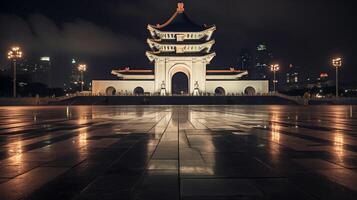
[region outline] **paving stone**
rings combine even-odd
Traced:
[[[0,107],[0,200],[43,200],[134,199],[183,199],[187,200],[228,199],[355,199],[357,195],[357,134],[357,115],[345,115],[351,111],[349,106],[231,106],[127,106],[25,107]],[[36,122],[32,119],[36,112]]]

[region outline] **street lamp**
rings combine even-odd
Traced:
[[[79,64],[78,69],[78,70],[80,73],[80,79],[81,87],[81,91],[83,91],[84,79],[83,75],[86,70],[86,66],[87,68],[86,64]]]
[[[16,90],[16,61],[22,58],[23,55],[22,52],[19,47],[13,47],[9,50],[8,55],[8,59],[12,61],[13,65],[13,96],[15,99],[17,95]]]
[[[336,72],[336,97],[338,97],[338,70],[342,65],[342,58],[339,57],[332,60],[333,67],[334,65]]]
[[[269,67],[272,67],[270,68],[273,73],[273,88],[275,94],[276,91],[276,82],[277,84],[276,76],[276,72],[280,70],[278,69],[280,69],[279,64],[273,64]]]

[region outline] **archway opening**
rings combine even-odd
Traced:
[[[188,81],[189,81],[188,77],[185,73],[181,72],[176,72],[172,77],[172,83],[171,81],[172,86],[171,90],[173,95],[184,95],[189,93],[189,88]]]
[[[256,92],[254,88],[250,86],[248,87],[244,90],[244,92],[247,96],[248,95],[252,96],[256,94]]]
[[[108,96],[112,96],[116,94],[116,89],[113,87],[111,86],[107,88],[106,91],[106,95]]]
[[[218,96],[224,96],[225,95],[225,91],[224,88],[220,87],[217,87],[215,90],[215,95]]]
[[[133,93],[135,96],[139,96],[144,94],[144,89],[141,87],[136,87],[133,92]]]

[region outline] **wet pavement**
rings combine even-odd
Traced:
[[[0,107],[0,200],[25,200],[50,200],[125,199],[183,199],[187,200],[216,199],[357,199],[357,107],[345,106],[160,106],[83,106],[65,107]]]

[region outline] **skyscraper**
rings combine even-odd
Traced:
[[[271,53],[268,49],[266,45],[262,44],[261,44],[257,46],[256,51],[255,61],[255,65],[256,66],[252,67],[251,74],[252,72],[251,77],[252,79],[263,80],[269,79],[269,69],[272,58],[272,54]]]
[[[292,64],[290,64],[288,70],[287,68],[286,77],[286,83],[287,89],[295,89],[299,87],[300,77],[299,67]]]
[[[74,59],[72,59],[71,62],[71,71],[70,80],[69,82],[73,84],[76,84],[79,80],[79,76],[77,66],[77,61]]]
[[[71,73],[69,78],[69,82],[67,86],[65,87],[66,89],[66,91],[73,92],[79,91],[80,87],[79,81],[79,74],[78,67],[76,59],[73,58],[71,61]]]
[[[245,49],[241,49],[239,56],[238,63],[239,68],[242,70],[249,70],[251,66],[252,62],[252,55],[248,49],[244,48]]]
[[[39,64],[37,65],[37,69],[35,74],[35,78],[36,82],[44,83],[45,84],[49,87],[52,87],[52,68],[51,61],[50,57],[46,57],[48,56],[44,57],[41,57],[40,60]]]
[[[24,82],[31,83],[29,82],[36,83],[40,83],[44,84],[49,87],[51,87],[52,86],[51,81],[52,77],[51,76],[51,66],[50,57],[42,57],[38,60],[32,61],[30,61],[26,59],[18,63],[17,72],[20,77],[24,77],[22,78],[27,81]]]

